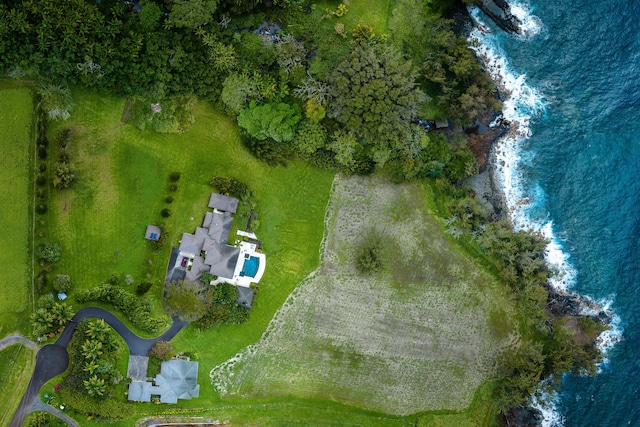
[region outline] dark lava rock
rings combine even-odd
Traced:
[[[505,0],[481,0],[478,5],[482,11],[496,23],[499,27],[508,32],[519,34],[522,23],[519,19],[512,14],[508,5]]]

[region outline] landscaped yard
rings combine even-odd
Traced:
[[[328,233],[324,248],[323,262],[317,273],[299,286],[277,314],[261,340],[212,371],[212,383],[225,399],[283,396],[313,399],[332,399],[356,406],[398,415],[438,410],[465,410],[471,403],[476,389],[493,376],[497,354],[508,341],[496,337],[489,323],[490,311],[510,306],[504,290],[486,273],[454,247],[431,217],[426,214],[426,200],[423,185],[392,186],[376,178],[337,178],[327,217]],[[382,250],[387,261],[383,271],[367,275],[358,273],[354,265],[356,249],[372,228],[377,229],[386,245]]]
[[[33,97],[31,89],[1,85],[0,90],[0,147],[2,154],[0,161],[0,178],[3,183],[0,187],[0,222],[3,228],[0,238],[0,264],[2,268],[2,275],[0,279],[0,290],[2,294],[0,301],[0,338],[16,330],[28,334],[28,306],[31,282],[29,273],[31,269],[29,222],[30,216],[29,155],[33,142]]]

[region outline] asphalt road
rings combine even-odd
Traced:
[[[148,356],[150,351],[157,341],[169,341],[189,323],[173,316],[173,325],[159,337],[149,339],[141,338],[136,335],[114,315],[103,309],[95,307],[87,307],[78,311],[66,326],[63,332],[54,344],[46,345],[39,350],[36,356],[36,365],[30,381],[18,407],[11,421],[10,427],[21,427],[27,415],[31,412],[41,387],[52,378],[62,373],[67,369],[69,362],[67,347],[78,323],[82,320],[90,318],[104,319],[125,340],[131,355]]]

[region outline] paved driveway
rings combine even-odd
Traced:
[[[19,405],[10,423],[10,427],[21,427],[27,415],[31,412],[40,388],[49,380],[62,373],[67,369],[69,362],[67,347],[78,323],[82,320],[89,318],[95,318],[104,319],[125,340],[131,355],[142,356],[148,356],[151,349],[157,341],[169,341],[189,323],[181,320],[177,317],[173,317],[173,325],[164,333],[158,337],[150,339],[145,339],[137,336],[115,316],[106,310],[95,307],[87,307],[78,311],[66,326],[63,332],[54,344],[46,345],[39,350],[36,356],[36,365],[30,381]]]

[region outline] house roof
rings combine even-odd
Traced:
[[[203,258],[199,256],[195,256],[190,270],[186,270],[185,280],[190,281],[194,281],[199,280],[202,273],[209,271],[210,267],[211,266],[205,265]]]
[[[198,238],[199,236],[187,233],[183,233],[179,248],[180,253],[181,252],[193,254],[200,254],[203,245],[204,239]]]
[[[237,286],[238,294],[238,304],[243,307],[250,309],[252,305],[255,294],[255,289],[250,287]]]
[[[160,389],[161,403],[177,403],[177,399],[189,399],[199,396],[199,385],[197,384],[198,368],[198,362],[194,362],[183,360],[169,360],[161,363],[161,373],[157,375],[155,379],[156,384]]]
[[[203,221],[202,227],[207,228],[210,226],[213,216],[213,212],[207,211],[205,214]]]
[[[228,241],[232,226],[233,222],[233,218],[230,214],[226,214],[212,213],[212,217],[210,223],[208,235],[215,241],[219,243],[226,244]]]
[[[239,201],[238,199],[221,194],[216,193],[212,193],[210,199],[208,206],[213,209],[217,209],[223,211],[231,213],[236,213]]]
[[[214,245],[207,253],[205,263],[211,266],[210,273],[216,276],[224,278],[232,278],[235,270],[240,250],[241,249],[226,245]]]
[[[161,234],[161,230],[158,226],[152,225],[147,225],[146,231],[145,234],[145,239],[150,240],[158,241],[160,238]]]
[[[177,403],[177,399],[189,399],[199,396],[199,385],[197,384],[198,366],[198,362],[192,362],[184,360],[169,360],[161,363],[161,373],[156,376],[154,386],[151,382],[145,381],[132,381],[129,387],[128,400],[133,401],[142,401],[149,402],[152,395],[159,395],[161,403]]]

